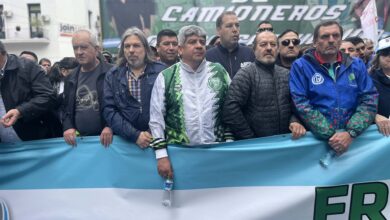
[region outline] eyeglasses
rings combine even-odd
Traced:
[[[273,28],[258,28],[257,33],[264,32],[264,31],[268,31],[273,32]]]
[[[383,50],[379,51],[379,55],[382,56],[389,56],[390,54],[390,49],[386,49],[388,50]]]
[[[287,47],[287,46],[291,45],[290,44],[291,41],[293,45],[296,46],[300,44],[300,39],[293,39],[289,40],[291,39],[287,39],[282,41],[281,42],[282,45]]]

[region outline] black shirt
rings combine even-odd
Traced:
[[[82,136],[95,135],[100,135],[103,128],[102,125],[100,111],[100,105],[96,86],[100,68],[99,66],[90,72],[80,72],[78,78],[78,83],[76,92],[75,111],[75,120],[76,128]]]

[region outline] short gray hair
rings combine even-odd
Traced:
[[[89,35],[90,41],[90,42],[94,47],[99,46],[99,43],[97,35],[95,34],[91,31],[87,29],[80,29],[76,31],[75,30],[74,35],[81,33],[87,33]]]
[[[178,42],[179,46],[183,46],[186,40],[189,36],[193,36],[193,35],[205,38],[206,40],[206,35],[207,35],[206,31],[202,28],[198,26],[194,25],[187,25],[189,26],[185,26],[180,29],[178,35]]]
[[[145,63],[149,63],[153,61],[154,60],[153,55],[153,53],[148,43],[146,35],[138,28],[136,27],[132,27],[128,29],[127,29],[122,36],[120,47],[118,55],[118,59],[117,64],[120,66],[124,65],[128,62],[124,54],[124,42],[129,36],[133,36],[133,35],[138,37],[144,47],[145,51],[145,57],[144,61]]]

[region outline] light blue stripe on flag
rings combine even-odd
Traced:
[[[376,126],[371,126],[366,132],[354,141],[348,152],[338,158],[326,169],[320,166],[319,161],[326,153],[328,149],[326,142],[315,139],[309,132],[304,138],[297,140],[291,140],[290,135],[283,135],[223,144],[207,145],[197,148],[178,146],[169,146],[169,153],[175,174],[175,189],[194,189],[243,186],[325,186],[390,179],[390,174],[387,170],[390,165],[388,158],[390,154],[390,139],[378,134]],[[65,144],[63,139],[54,139],[28,142],[12,145],[0,145],[0,190],[11,189],[49,189],[72,188],[115,188],[138,189],[162,189],[162,180],[157,173],[156,160],[152,149],[144,150],[116,136],[111,147],[107,149],[101,146],[98,137],[88,137],[78,140],[78,147],[72,148]]]

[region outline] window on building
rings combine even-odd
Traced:
[[[43,24],[41,16],[41,9],[40,4],[28,4],[28,9],[30,25],[30,32],[31,38],[42,38],[43,36]]]
[[[89,29],[92,29],[92,11],[88,10],[88,15]]]
[[[5,37],[5,27],[4,16],[4,12],[3,14],[4,9],[3,5],[0,5],[0,39],[4,39]]]

